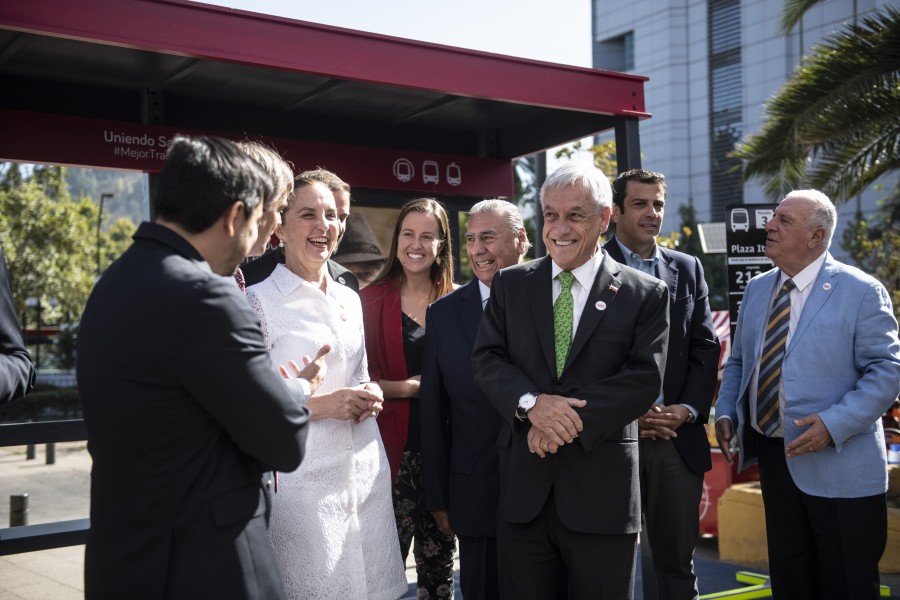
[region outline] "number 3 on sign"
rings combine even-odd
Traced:
[[[771,219],[773,215],[773,210],[769,209],[759,209],[755,211],[756,229],[764,229],[767,224]]]

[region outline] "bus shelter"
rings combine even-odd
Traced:
[[[170,140],[178,133],[218,135],[234,139],[253,138],[273,145],[299,169],[326,167],[353,185],[354,207],[398,207],[412,196],[436,196],[452,211],[466,210],[481,197],[514,196],[513,159],[601,132],[615,130],[618,166],[622,170],[640,165],[638,122],[645,118],[644,77],[522,59],[343,29],[182,0],[32,0],[0,2],[0,160],[130,170],[148,174],[151,189]],[[79,520],[0,530],[0,555],[84,543],[89,521]],[[3,446],[86,440],[82,420],[0,426]]]
[[[154,172],[160,168],[168,141],[177,133],[201,133],[268,141],[300,170],[320,166],[334,171],[353,186],[355,201],[361,205],[397,206],[414,195],[436,195],[452,209],[465,209],[480,197],[513,196],[513,159],[603,131],[615,129],[620,169],[639,165],[638,121],[645,117],[643,85],[646,77],[541,62],[332,27],[182,0],[31,0],[0,4],[0,159]]]

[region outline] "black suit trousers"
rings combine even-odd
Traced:
[[[697,581],[693,567],[693,556],[699,537],[699,505],[702,495],[703,475],[695,472],[688,467],[672,440],[641,439],[639,443],[641,490],[644,524],[652,551],[653,566],[659,600],[695,600],[699,595]]]
[[[633,596],[637,534],[591,534],[577,532],[567,528],[560,522],[553,491],[538,516],[528,523],[512,523],[501,520],[498,527],[498,554],[501,596],[505,600],[545,600],[557,597],[557,587],[561,584],[559,575],[562,566],[567,574],[570,600],[594,600],[598,599],[631,600]],[[524,570],[520,565],[529,565]]]
[[[496,600],[499,596],[499,587],[497,553],[497,543],[495,537],[473,537],[461,535],[456,535],[459,544],[460,580],[460,589],[465,600]]]
[[[875,599],[879,597],[879,580],[878,563],[886,545],[887,527],[886,494],[857,498],[826,498],[805,494],[795,485],[788,469],[784,449],[784,440],[780,438],[766,438],[748,427],[748,434],[757,437],[761,486],[765,508],[768,550],[773,596],[777,600],[854,600]]]

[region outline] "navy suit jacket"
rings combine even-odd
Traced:
[[[658,274],[669,290],[670,302],[670,329],[663,388],[664,404],[689,404],[699,412],[695,423],[685,423],[678,429],[674,444],[688,467],[699,474],[711,469],[710,446],[704,425],[708,420],[716,385],[721,348],[713,325],[708,299],[708,290],[701,263],[695,256],[659,247],[661,259],[659,263]],[[614,235],[603,247],[618,262],[625,264],[625,259]]]
[[[171,229],[145,222],[134,235],[135,243],[105,273],[94,288],[81,320],[77,361],[78,385],[93,463],[91,477],[91,527],[85,553],[85,597],[93,598],[282,598],[284,592],[266,525],[268,498],[262,486],[263,471],[294,471],[304,454],[308,414],[304,396],[278,376],[266,350],[258,319],[232,277],[217,276],[192,245]]]
[[[2,249],[0,247],[0,404],[21,397],[33,386],[35,375],[34,368],[29,354],[25,348],[22,333],[13,304],[8,272]]]
[[[430,305],[426,317],[426,336],[419,404],[426,508],[430,510],[447,510],[455,534],[473,537],[494,537],[496,533],[499,498],[499,482],[497,438],[502,422],[500,416],[476,386],[470,358],[483,314],[478,279],[474,280]]]
[[[560,378],[556,374],[552,306],[552,261],[547,257],[504,269],[494,276],[491,298],[480,325],[472,358],[476,383],[504,420],[498,437],[501,489],[500,517],[510,523],[527,523],[537,516],[553,492],[560,522],[573,531],[592,534],[630,534],[640,531],[640,495],[638,471],[638,435],[636,419],[647,411],[659,395],[665,363],[668,323],[668,292],[661,281],[604,257],[589,293]],[[531,391],[587,400],[587,406],[576,409],[585,425],[578,438],[542,460],[527,448],[528,422],[515,417],[519,397]]]

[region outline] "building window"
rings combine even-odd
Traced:
[[[740,161],[728,156],[743,135],[742,116],[741,12],[740,0],[708,0],[708,37],[710,146],[711,212],[713,221],[724,221],[726,205],[743,203],[743,185]]]
[[[593,68],[624,72],[634,70],[634,35],[632,31],[625,34],[604,40],[595,41],[593,52]]]

